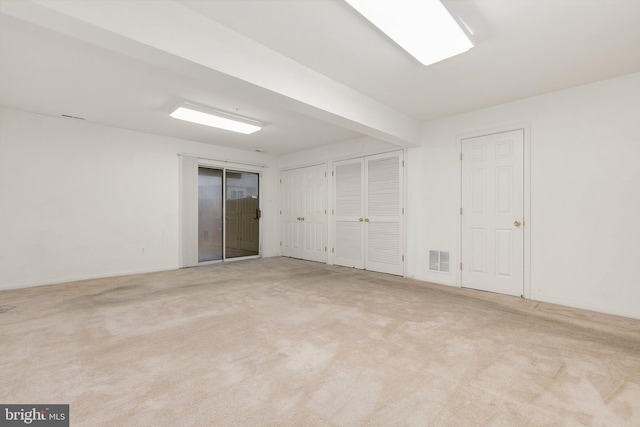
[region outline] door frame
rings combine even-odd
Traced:
[[[246,165],[240,163],[228,162],[198,158],[196,173],[199,168],[208,168],[222,170],[223,174],[222,196],[223,200],[223,217],[224,219],[226,206],[226,171],[253,173],[258,174],[258,204],[260,211],[263,211],[263,187],[264,183],[263,174],[263,168],[258,166]],[[226,257],[226,221],[223,220],[223,258],[218,260],[199,262],[195,265],[201,266],[245,260],[262,258],[263,232],[263,223],[260,217],[258,239],[258,254],[249,256],[229,258]],[[196,205],[196,214],[198,209]]]
[[[333,157],[328,160],[329,167],[329,171],[333,172],[335,168],[335,163],[340,161],[366,157],[371,156],[402,151],[402,154],[405,166],[402,168],[403,172],[402,207],[404,213],[402,236],[403,243],[402,250],[405,255],[403,277],[406,277],[409,257],[408,248],[407,230],[408,218],[409,217],[406,204],[408,199],[408,166],[409,162],[408,155],[408,148],[399,146],[384,149],[364,150],[362,152]],[[334,181],[335,177],[330,172],[328,183],[328,209],[329,215],[328,219],[329,245],[330,249],[335,244],[333,236],[334,236],[333,226],[335,205],[334,204]],[[333,253],[329,249],[327,264],[333,266]]]
[[[336,180],[335,173],[336,163],[352,160],[362,159],[363,163],[363,191],[366,187],[367,175],[365,171],[367,167],[367,158],[397,153],[400,155],[401,163],[400,171],[401,175],[400,204],[400,220],[401,224],[400,237],[400,249],[402,252],[402,272],[397,276],[406,277],[407,273],[408,258],[408,246],[407,231],[408,217],[406,208],[406,204],[408,199],[408,148],[396,147],[391,149],[379,150],[375,150],[355,155],[351,155],[336,157],[330,160],[330,168],[331,172],[330,176],[328,198],[329,196],[329,215],[328,219],[329,223],[329,247],[334,249],[336,241],[334,225],[335,225],[335,190]],[[327,265],[334,265],[335,254],[332,249],[328,254]],[[364,269],[366,270],[366,256],[363,254]],[[366,251],[366,247],[363,247],[363,251]]]
[[[279,241],[280,243],[279,256],[286,256],[282,254],[284,225],[283,213],[283,209],[282,209],[284,197],[282,183],[283,185],[283,175],[287,172],[305,169],[306,168],[319,167],[323,167],[326,179],[325,186],[325,190],[326,198],[325,203],[327,212],[326,215],[326,219],[327,223],[324,237],[326,243],[325,258],[324,263],[328,265],[330,241],[329,227],[330,209],[329,204],[330,181],[329,161],[322,161],[320,162],[314,162],[299,166],[293,166],[280,169],[278,173],[279,187],[278,193],[279,195],[279,219],[278,223],[279,229]],[[304,259],[302,256],[305,250],[301,247],[300,250],[300,259]],[[317,263],[322,261],[313,261]],[[293,257],[291,257],[297,259],[299,258]],[[301,231],[303,234],[304,230]]]
[[[403,271],[403,277],[407,276],[407,268],[411,255],[408,250],[408,242],[407,233],[410,214],[407,209],[409,181],[408,167],[411,161],[408,155],[408,148],[399,146],[390,147],[355,150],[349,154],[345,154],[334,156],[330,156],[317,161],[302,163],[296,163],[280,168],[278,178],[281,178],[282,172],[295,169],[322,164],[326,164],[328,177],[327,182],[327,206],[328,212],[327,223],[327,242],[328,250],[326,264],[333,265],[333,254],[331,249],[334,245],[334,235],[333,224],[335,207],[333,202],[334,198],[333,190],[335,177],[332,174],[336,162],[370,156],[401,151],[404,163],[403,172],[402,207],[404,211],[402,237],[402,249],[405,257]],[[361,139],[362,145],[366,145],[367,139]],[[279,228],[281,225],[281,221],[279,221]],[[279,234],[283,231],[279,229]]]
[[[531,126],[529,122],[521,122],[488,129],[468,132],[457,136],[456,150],[457,164],[456,184],[457,190],[457,211],[460,212],[462,205],[462,161],[460,157],[462,152],[462,141],[466,139],[485,136],[512,131],[522,130],[524,135],[524,163],[523,167],[524,181],[523,195],[524,205],[523,209],[524,241],[523,280],[524,284],[523,297],[527,299],[531,299],[531,231],[532,227],[531,212],[531,145],[530,140],[531,130]],[[457,263],[458,267],[461,263],[462,253],[462,215],[456,223],[456,243]],[[455,269],[457,273],[456,283],[458,287],[462,287],[462,275],[459,267]]]

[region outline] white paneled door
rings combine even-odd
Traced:
[[[327,262],[327,239],[328,235],[327,224],[327,170],[326,165],[318,165],[285,171],[281,174],[282,204],[281,222],[282,228],[282,255],[297,258],[321,262]]]
[[[280,180],[281,194],[281,255],[287,257],[302,258],[302,229],[300,220],[303,209],[302,188],[300,184],[299,186],[301,173],[300,168],[282,172]]]
[[[470,138],[462,140],[462,231],[461,284],[465,287],[519,296],[523,295],[524,285],[524,130],[512,131]]]
[[[361,158],[334,162],[334,203],[335,209],[333,227],[334,235],[333,264],[340,265],[399,275],[404,275],[403,244],[403,166],[402,152],[395,152]]]

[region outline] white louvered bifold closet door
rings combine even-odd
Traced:
[[[365,249],[365,269],[403,276],[403,270],[402,207],[402,180],[402,152],[366,157],[366,174]]]
[[[334,264],[399,275],[404,275],[403,247],[403,184],[402,151],[337,162],[334,165],[334,241],[333,260]]]
[[[351,160],[342,161],[334,163],[334,196],[335,200],[334,225],[333,229],[334,239],[333,264],[364,269],[364,187],[364,158]]]

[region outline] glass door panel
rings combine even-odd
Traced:
[[[226,196],[225,219],[225,258],[233,258],[259,255],[259,221],[260,217],[259,202],[259,175],[255,173],[232,171],[226,171]]]
[[[223,171],[221,170],[200,167],[198,173],[198,262],[205,262],[219,260],[223,260],[223,194],[222,190],[223,186]]]

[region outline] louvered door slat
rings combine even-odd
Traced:
[[[368,185],[367,212],[368,216],[395,216],[399,215],[401,207],[400,202],[399,184],[400,180],[399,172],[400,168],[399,157],[394,155],[393,157],[388,157],[367,161]]]
[[[365,224],[365,269],[400,275],[404,273],[403,253],[402,216],[402,153],[397,152],[367,157],[366,161],[366,210],[365,215],[368,220]]]
[[[334,200],[335,204],[334,227],[334,249],[333,264],[359,268],[364,268],[364,172],[364,162],[363,158],[337,162],[334,165]]]

